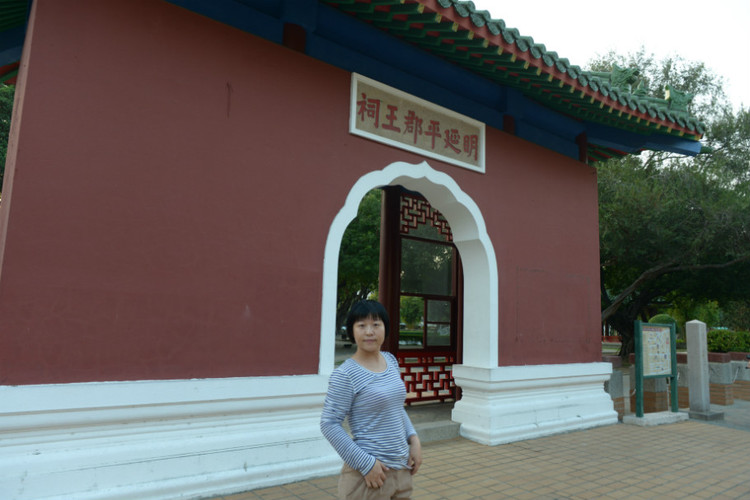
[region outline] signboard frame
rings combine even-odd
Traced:
[[[485,174],[486,132],[484,123],[359,74],[352,73],[351,82],[349,128],[350,133],[397,148],[435,159],[480,173]],[[409,119],[419,121],[419,131],[414,125]],[[426,142],[431,142],[431,148],[426,147]]]
[[[671,412],[678,412],[677,364],[676,349],[676,331],[674,323],[668,324],[646,323],[636,320],[634,333],[635,359],[636,416],[640,418],[644,415],[643,391],[644,379],[666,378],[670,379]],[[644,329],[647,333],[644,340]],[[668,360],[669,366],[665,367]]]

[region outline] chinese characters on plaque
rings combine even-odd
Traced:
[[[642,325],[642,332],[643,360],[643,376],[668,375],[672,374],[671,359],[671,350],[670,341],[671,331],[669,327],[646,325]]]
[[[485,169],[484,153],[485,141],[485,128],[483,123],[472,119],[357,74],[352,74],[350,114],[350,133],[476,171],[484,173]]]

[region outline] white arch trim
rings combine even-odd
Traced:
[[[391,185],[401,185],[408,189],[422,193],[447,219],[452,229],[455,244],[461,254],[464,276],[463,365],[489,369],[498,366],[498,275],[495,254],[479,207],[448,174],[435,170],[425,161],[418,164],[395,162],[380,170],[371,172],[358,179],[348,194],[344,205],[334,219],[330,227],[324,255],[322,304],[321,311],[321,336],[319,374],[327,375],[332,372],[334,365],[336,319],[335,319],[339,253],[344,232],[351,221],[356,217],[359,205],[366,193],[375,188]]]

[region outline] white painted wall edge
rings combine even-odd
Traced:
[[[309,375],[208,379],[170,380],[150,380],[7,386],[0,386],[0,418],[17,410],[25,412],[41,412],[49,410],[96,408],[115,406],[146,406],[165,402],[184,403],[224,400],[253,399],[266,397],[315,393],[324,395],[327,389],[328,377],[316,374]]]
[[[488,369],[457,365],[453,367],[453,375],[457,385],[462,388],[462,399],[456,403],[452,415],[453,420],[461,424],[460,434],[464,437],[483,444],[494,445],[539,437],[564,432],[617,423],[618,419],[611,397],[604,391],[604,383],[612,373],[611,363],[575,363],[571,364],[497,367]]]
[[[294,376],[223,379],[121,382],[0,387],[0,498],[23,500],[60,499],[154,499],[197,498],[212,494],[230,493],[336,473],[342,462],[318,430],[320,413],[327,386],[327,377],[319,375]]]

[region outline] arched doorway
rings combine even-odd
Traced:
[[[462,268],[458,250],[454,244],[449,222],[423,195],[398,186],[386,186],[382,191],[379,297],[392,318],[398,318],[400,322],[391,321],[391,334],[386,341],[386,348],[397,357],[407,390],[407,404],[430,402],[441,402],[458,399],[457,389],[451,373],[453,365],[461,363],[463,288]]]
[[[338,257],[344,231],[357,214],[359,203],[369,190],[389,186],[401,186],[410,191],[421,193],[449,221],[455,245],[463,262],[463,324],[462,363],[453,366],[452,373],[463,393],[452,410],[452,420],[461,423],[461,436],[481,443],[493,445],[572,430],[616,423],[618,414],[612,409],[612,400],[602,387],[613,369],[609,363],[579,363],[552,365],[499,366],[498,319],[499,302],[497,261],[480,209],[449,175],[431,168],[426,161],[416,165],[398,162],[360,177],[352,187],[342,208],[332,222],[326,244],[324,263],[321,326],[320,375],[329,376],[334,366]]]
[[[323,277],[320,356],[319,373],[323,375],[330,374],[334,366],[336,318],[335,319],[338,261],[341,242],[347,226],[356,216],[360,201],[370,189],[388,186],[403,186],[406,190],[421,193],[445,218],[451,226],[453,242],[462,258],[464,275],[462,328],[463,332],[462,353],[463,365],[481,368],[497,368],[498,352],[498,292],[496,259],[481,213],[477,205],[458,185],[450,176],[434,169],[426,162],[415,164],[396,162],[381,170],[368,173],[355,182],[347,197],[345,204],[332,222],[326,245]]]

